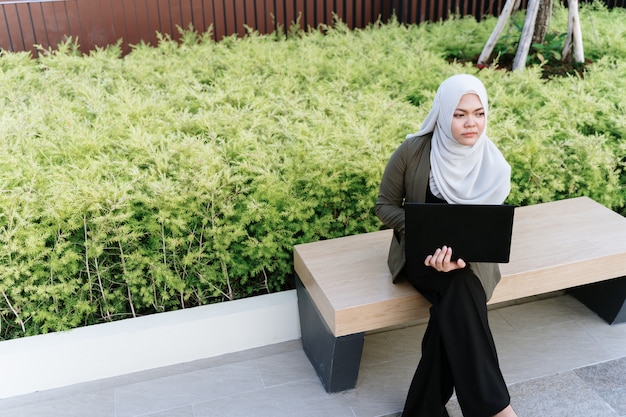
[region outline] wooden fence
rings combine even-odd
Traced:
[[[272,33],[280,27],[288,29],[293,22],[298,22],[301,28],[317,27],[321,24],[332,24],[335,16],[352,28],[363,27],[380,19],[385,22],[394,15],[405,24],[446,19],[451,14],[472,15],[479,19],[487,15],[498,16],[505,0],[0,0],[0,50],[37,52],[35,45],[52,49],[68,38],[78,39],[81,51],[85,52],[114,43],[121,39],[124,53],[128,52],[131,45],[144,41],[153,45],[157,43],[157,32],[168,35],[175,39],[179,38],[178,27],[187,29],[190,25],[202,33],[212,27],[215,40],[235,34],[242,36],[250,28],[264,34]]]
[[[34,50],[33,45],[38,44],[45,48],[54,47],[68,37],[77,38],[82,51],[88,51],[123,39],[123,48],[126,53],[131,45],[143,41],[153,44],[157,42],[156,32],[178,38],[179,34],[177,27],[188,28],[190,24],[199,31],[204,32],[212,26],[214,39],[218,40],[233,34],[244,35],[247,27],[257,30],[261,33],[272,33],[280,26],[287,29],[294,22],[298,21],[302,28],[317,27],[321,24],[333,24],[334,14],[351,28],[366,26],[380,18],[386,22],[393,14],[406,23],[445,18],[449,8],[462,10],[464,14],[475,14],[479,17],[486,13],[498,13],[500,0],[495,7],[486,0],[444,0],[433,6],[433,0],[29,0],[0,1],[0,48],[13,51]]]

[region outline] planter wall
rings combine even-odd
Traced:
[[[291,290],[234,301],[85,327],[65,332],[53,333],[0,342],[0,367],[2,374],[0,381],[0,399],[54,388],[207,358],[296,339],[300,337],[299,317],[295,290]]]

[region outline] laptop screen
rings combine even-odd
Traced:
[[[461,258],[467,262],[482,262],[505,263],[509,261],[514,212],[515,206],[509,205],[468,205],[421,203],[406,202],[405,207],[405,246],[407,260],[422,262],[429,255],[434,253],[436,249],[445,245],[452,248],[453,259]]]

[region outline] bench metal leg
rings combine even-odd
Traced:
[[[328,327],[300,279],[296,273],[296,282],[303,348],[322,383],[326,391],[330,393],[342,391],[356,387],[364,340],[364,333],[358,333],[339,337],[335,337]]]
[[[603,281],[574,288],[569,291],[572,295],[610,324],[621,323],[626,322],[626,276],[606,281]]]

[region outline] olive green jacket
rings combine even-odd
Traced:
[[[402,278],[402,273],[406,262],[405,251],[405,217],[403,205],[405,201],[418,202],[425,202],[430,172],[430,148],[432,135],[428,135],[406,139],[396,150],[391,157],[384,172],[375,209],[376,214],[383,223],[394,230],[388,257],[388,263],[394,282]],[[480,281],[489,300],[501,276],[498,264],[488,263],[471,263],[469,266]]]

